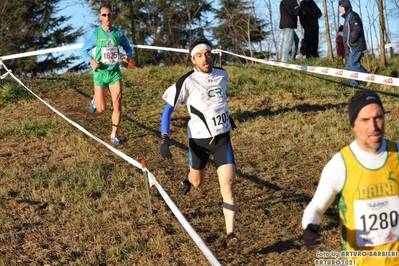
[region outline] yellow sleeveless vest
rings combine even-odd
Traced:
[[[356,265],[399,265],[399,257],[398,253],[399,247],[399,164],[398,152],[395,143],[387,140],[388,155],[385,163],[381,168],[373,170],[368,169],[359,163],[349,147],[349,146],[344,147],[341,151],[346,167],[346,176],[344,186],[339,196],[339,207],[341,238],[343,249],[342,255],[348,259],[356,259]],[[352,251],[363,251],[361,252],[350,252]]]

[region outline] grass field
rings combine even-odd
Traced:
[[[171,148],[174,160],[163,160],[159,152],[160,138],[159,134],[160,118],[164,104],[161,97],[164,90],[189,70],[192,66],[157,67],[123,70],[124,78],[123,113],[120,136],[124,143],[118,149],[137,161],[146,160],[147,166],[222,265],[313,265],[317,250],[334,251],[340,250],[337,205],[333,205],[324,215],[321,230],[321,244],[313,250],[307,250],[302,241],[301,217],[316,188],[322,168],[333,155],[355,138],[348,123],[347,102],[356,89],[349,86],[347,80],[259,64],[252,64],[245,66],[226,66],[229,76],[229,109],[238,127],[231,135],[237,164],[236,192],[239,210],[237,217],[237,235],[240,240],[240,249],[234,253],[224,249],[225,232],[218,181],[212,157],[208,166],[206,179],[202,187],[184,196],[179,195],[179,183],[187,170],[187,141],[185,128],[188,118],[185,106],[178,107],[172,116],[171,137],[176,143]],[[142,171],[127,162],[65,121],[8,76],[0,85],[0,265],[210,265],[207,260],[174,216],[154,186],[150,190],[153,215],[148,212]],[[49,104],[96,136],[107,142],[111,128],[111,108],[102,114],[89,112],[88,106],[92,96],[93,86],[90,74],[66,74],[36,79],[22,79],[25,85]],[[373,84],[370,88],[380,93],[386,112],[386,137],[399,142],[399,88]],[[390,67],[380,74],[394,73],[398,62],[390,62]],[[305,62],[309,65],[330,65],[321,59]],[[345,68],[339,62],[330,67]]]

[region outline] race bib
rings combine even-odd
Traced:
[[[231,125],[230,125],[228,108],[227,104],[222,105],[224,106],[219,106],[208,109],[203,112],[206,120],[206,122],[210,131],[212,136],[215,136],[226,132],[230,130],[231,129]]]
[[[114,65],[118,63],[118,51],[117,47],[105,47],[101,48],[101,63],[105,65]]]
[[[357,200],[354,202],[356,234],[357,244],[359,247],[378,246],[386,244],[395,241],[399,239],[399,228],[398,224],[399,212],[399,197],[397,196],[370,200]]]

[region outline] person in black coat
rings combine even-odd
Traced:
[[[280,3],[280,22],[279,26],[283,33],[283,46],[281,62],[286,62],[291,60],[295,60],[296,55],[298,50],[299,39],[296,33],[295,29],[297,29],[298,20],[298,16],[300,11],[300,6],[296,0],[282,0]]]
[[[306,58],[313,57],[319,57],[318,51],[319,41],[319,27],[318,20],[322,15],[321,11],[317,5],[313,0],[304,0],[300,2],[301,11],[300,14],[300,22],[304,30],[304,40],[305,52]]]

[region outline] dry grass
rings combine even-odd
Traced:
[[[164,103],[161,98],[163,91],[191,67],[148,67],[124,72],[124,92],[121,137],[125,143],[117,148],[137,161],[146,160],[148,167],[222,265],[312,265],[316,251],[308,251],[301,240],[301,219],[303,211],[315,191],[322,168],[332,155],[354,138],[347,120],[346,103],[354,91],[345,80],[270,67],[266,65],[226,66],[230,76],[230,110],[239,128],[231,133],[237,164],[236,190],[239,207],[237,219],[237,232],[241,245],[237,253],[227,252],[224,247],[224,226],[218,182],[212,159],[207,170],[207,177],[201,189],[192,191],[184,197],[179,194],[178,185],[187,170],[187,143],[185,126],[188,116],[183,105],[174,112],[171,130],[175,145],[170,147],[175,159],[164,161],[159,154],[159,123]],[[9,79],[0,85],[0,265],[210,265],[179,223],[154,187],[150,189],[153,216],[147,210],[142,172],[69,124]],[[58,110],[97,136],[108,141],[111,109],[102,114],[90,114],[88,107],[92,92],[91,75],[65,75],[22,81],[33,91]],[[399,88],[391,87],[381,91],[378,85],[372,86],[380,93],[387,111],[387,137],[398,142],[399,128]],[[315,250],[339,250],[337,206],[332,206],[323,217],[322,242]]]

